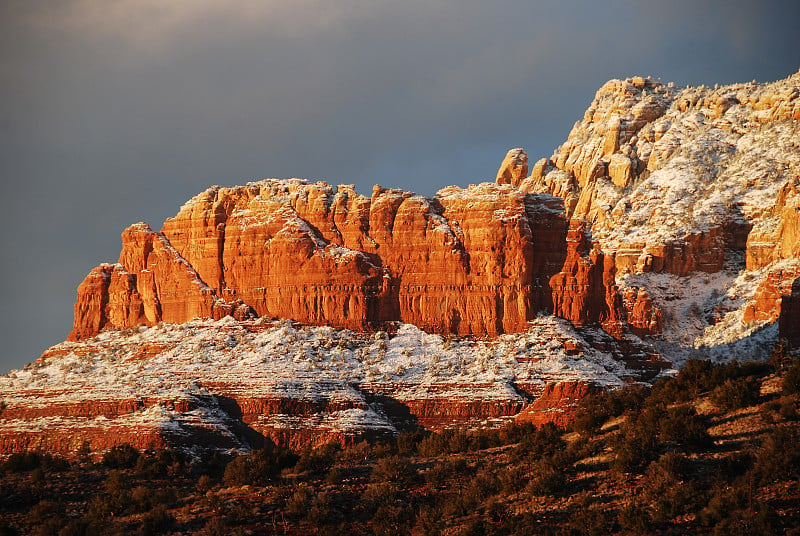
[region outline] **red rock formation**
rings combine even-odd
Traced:
[[[220,302],[213,290],[205,284],[194,269],[171,245],[163,234],[154,232],[144,222],[131,226],[122,233],[123,246],[118,263],[114,265],[104,264],[94,269],[81,284],[78,289],[78,297],[75,307],[75,320],[73,329],[67,340],[78,340],[94,335],[107,326],[123,328],[139,325],[153,325],[159,322],[181,323],[196,317],[218,318],[235,310],[235,306]]]
[[[356,194],[351,186],[332,187],[323,183],[272,180],[234,188],[212,188],[188,202],[175,218],[167,219],[160,234],[141,223],[130,227],[122,235],[123,246],[118,264],[96,267],[79,287],[75,324],[70,340],[84,339],[107,326],[126,327],[160,322],[181,323],[197,317],[219,318],[227,314],[292,318],[302,322],[362,330],[391,320],[412,323],[429,331],[484,335],[521,331],[540,310],[552,311],[579,324],[601,321],[621,332],[619,298],[613,279],[613,262],[591,247],[582,228],[573,231],[568,241],[562,200],[548,195],[525,194],[511,185],[483,184],[465,189],[449,186],[431,200],[398,190],[375,187],[371,199]]]
[[[621,297],[615,282],[615,268],[613,256],[608,257],[589,241],[583,222],[572,222],[567,235],[567,256],[562,271],[551,278],[550,285],[553,290],[553,311],[555,315],[569,320],[577,326],[598,322],[602,323],[608,332],[614,334],[621,334],[625,315]]]
[[[593,384],[584,382],[562,382],[558,383],[548,383],[540,397],[515,416],[515,423],[532,423],[538,426],[550,422],[560,426],[567,426],[573,421],[575,412],[580,401],[587,396],[600,392],[602,388]]]
[[[496,179],[496,184],[510,184],[514,186],[519,186],[522,180],[526,178],[528,174],[528,156],[522,148],[516,148],[509,150],[498,171]]]
[[[661,333],[662,329],[662,313],[653,303],[652,298],[645,288],[628,287],[623,290],[623,301],[627,314],[627,321],[635,333],[640,335]]]
[[[756,290],[752,301],[744,308],[743,322],[747,323],[753,321],[765,321],[771,323],[777,321],[781,315],[783,297],[792,294],[793,284],[800,275],[800,261],[796,261],[786,264],[779,264],[768,271]]]
[[[779,260],[796,258],[800,257],[800,178],[793,177],[784,184],[779,193],[774,207],[770,210],[770,214],[779,221],[777,225],[762,225],[752,230],[747,237],[746,254],[746,265],[748,270],[754,270],[759,269]]]
[[[671,240],[663,244],[648,244],[641,242],[620,244],[616,250],[615,259],[617,269],[621,271],[641,272],[666,272],[683,276],[695,271],[714,273],[719,271],[723,268],[725,249],[725,239],[722,227],[715,227],[710,229],[686,234],[679,240]]]

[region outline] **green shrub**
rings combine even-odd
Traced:
[[[186,473],[186,463],[184,457],[179,453],[175,451],[166,449],[159,449],[159,450],[141,453],[136,461],[134,468],[134,472],[138,477],[151,479],[178,476]]]
[[[370,522],[370,525],[376,534],[402,534],[408,532],[410,522],[413,517],[412,511],[400,505],[388,504],[383,504],[377,508]]]
[[[792,480],[800,478],[800,429],[792,427],[783,426],[775,429],[767,436],[757,454],[753,469],[755,473],[763,483]]]
[[[519,492],[524,489],[528,482],[528,479],[525,471],[521,465],[516,465],[516,464],[501,468],[498,472],[498,480],[502,489],[503,493],[507,495]]]
[[[726,410],[733,410],[751,406],[757,404],[760,396],[760,383],[757,378],[750,376],[733,379],[726,379],[724,383],[716,387],[712,392],[711,399],[714,404],[721,409]]]
[[[472,435],[463,430],[457,429],[447,429],[437,433],[432,433],[418,442],[417,447],[417,451],[422,455],[428,457],[434,457],[446,454],[464,453],[477,448],[476,442]]]
[[[149,512],[144,515],[142,519],[142,524],[138,531],[138,535],[143,536],[157,535],[164,534],[175,522],[175,518],[167,512],[164,506],[159,505]]]
[[[210,490],[213,486],[213,482],[210,476],[206,474],[201,474],[197,481],[196,488],[199,493],[204,493]]]
[[[104,454],[102,462],[105,466],[114,469],[129,468],[133,468],[136,464],[140,456],[140,452],[129,444],[125,443],[111,448],[109,451]]]
[[[533,473],[528,484],[525,489],[529,493],[540,496],[545,495],[554,495],[562,492],[566,483],[566,475],[564,469],[554,456],[540,459],[532,465]]]
[[[463,473],[467,471],[467,464],[465,459],[461,456],[454,456],[446,458],[437,461],[425,471],[424,476],[426,482],[435,486],[442,486],[455,475]]]
[[[325,482],[333,485],[341,483],[344,479],[344,475],[342,470],[337,467],[332,467],[328,472],[325,477]]]
[[[778,413],[781,419],[787,421],[797,420],[797,405],[795,401],[790,398],[785,398],[787,399],[782,400],[779,407]]]
[[[440,536],[442,527],[441,514],[434,507],[424,506],[420,510],[414,522],[411,532],[411,536]]]
[[[708,426],[705,418],[697,414],[695,407],[686,405],[668,408],[659,422],[659,439],[663,442],[672,443],[690,450],[702,450],[711,446],[713,442],[707,430]]]
[[[409,455],[415,452],[419,443],[428,435],[422,429],[409,432],[404,432],[399,434],[396,440],[397,452],[402,455]]]
[[[547,456],[551,456],[557,452],[563,451],[566,447],[566,443],[562,437],[564,431],[556,426],[552,423],[545,423],[540,428],[529,433],[522,438],[514,451],[515,457],[521,460],[535,460]]]
[[[652,514],[652,519],[657,522],[664,522],[677,516],[693,511],[702,502],[702,495],[690,478],[690,463],[686,457],[677,453],[667,453],[649,465],[641,481],[643,491],[642,496],[648,504]]]
[[[764,375],[770,371],[771,367],[764,363],[749,363],[741,364],[736,361],[722,365],[716,365],[707,360],[689,359],[675,378],[661,378],[655,382],[650,396],[648,400],[648,405],[661,404],[669,405],[675,403],[685,402],[707,393],[728,381],[746,377]]]
[[[536,432],[536,426],[531,423],[519,423],[509,422],[494,432],[496,436],[496,446],[513,444],[519,442],[522,438]]]
[[[593,505],[589,507],[579,508],[570,518],[568,525],[574,534],[589,536],[604,536],[614,533],[614,522],[609,511],[599,505]]]
[[[144,486],[138,486],[130,492],[130,510],[141,512],[145,512],[159,505],[167,507],[173,506],[177,500],[177,493],[175,489],[171,487],[159,488],[151,488]]]
[[[310,449],[303,452],[295,465],[295,469],[299,471],[310,471],[313,473],[323,473],[329,470],[335,462],[337,454],[341,450],[341,446],[337,443],[330,442],[314,449]]]
[[[307,484],[303,483],[296,487],[293,493],[286,503],[286,511],[291,515],[296,516],[300,516],[304,515],[310,505],[312,494],[311,488]]]
[[[416,472],[407,457],[395,456],[385,457],[378,461],[371,474],[371,480],[374,482],[392,482],[401,485],[407,484],[416,476]]]
[[[198,534],[201,536],[227,536],[230,532],[224,517],[219,516],[215,516],[207,520],[205,524]]]
[[[612,391],[604,391],[581,400],[572,425],[573,429],[583,434],[590,434],[598,429],[610,419],[621,415],[626,411],[636,411],[640,410],[645,401],[647,392],[645,387],[638,386],[629,386]]]
[[[652,461],[657,458],[659,446],[658,433],[658,419],[654,408],[649,408],[642,413],[640,419],[630,418],[621,428],[612,445],[615,455],[612,467],[617,471],[623,473],[639,473]]]
[[[618,520],[619,524],[625,529],[631,533],[636,534],[648,534],[652,533],[653,525],[653,521],[648,510],[643,505],[629,504],[621,508],[619,513]]]
[[[784,395],[793,395],[800,392],[800,357],[793,360],[791,365],[784,374],[782,380],[782,391]]]
[[[42,456],[35,452],[20,452],[11,455],[2,466],[4,471],[12,473],[17,473],[30,471],[41,466],[42,460]]]
[[[268,447],[235,457],[226,467],[223,476],[224,483],[229,486],[254,485],[265,485],[280,475],[281,469],[293,466],[297,461],[297,457],[285,450],[277,447]]]
[[[317,527],[334,524],[341,520],[341,513],[335,507],[335,501],[332,493],[326,492],[321,492],[314,496],[309,509],[306,515],[306,519],[312,526]]]
[[[388,482],[368,484],[362,496],[364,509],[368,512],[373,513],[382,506],[388,506],[393,505],[399,500],[402,495],[399,489],[395,484]]]
[[[734,452],[720,459],[718,467],[715,472],[715,476],[721,479],[725,482],[730,482],[737,478],[746,474],[752,467],[755,459],[752,453],[748,451],[742,451],[740,452]]]

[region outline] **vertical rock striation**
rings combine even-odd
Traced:
[[[292,318],[302,322],[354,329],[369,329],[391,320],[411,323],[431,332],[486,335],[523,331],[539,311],[551,311],[580,325],[590,322],[616,323],[622,318],[613,265],[589,240],[585,229],[578,224],[569,229],[562,200],[549,194],[527,194],[510,184],[483,184],[467,188],[447,187],[430,200],[405,191],[375,187],[370,198],[357,194],[353,188],[294,179],[262,181],[235,188],[213,187],[190,200],[157,233],[141,222],[123,231],[119,263],[95,268],[79,288],[72,340],[85,339],[107,326],[123,327],[160,322],[180,323],[199,317],[219,318],[227,314]]]

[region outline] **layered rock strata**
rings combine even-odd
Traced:
[[[530,175],[519,183],[525,192],[546,192],[564,198],[567,217],[586,221],[604,250],[616,252],[615,261],[620,272],[664,271],[682,276],[694,271],[717,272],[722,268],[727,250],[747,248],[748,269],[754,269],[789,255],[797,239],[796,211],[788,210],[800,169],[800,149],[796,143],[800,116],[800,72],[784,80],[766,84],[749,83],[710,87],[679,87],[639,77],[610,81],[600,88],[582,120],[576,123],[565,142],[549,157],[535,162]]]
[[[667,365],[641,345],[628,346],[596,328],[575,329],[568,321],[539,316],[525,332],[489,340],[433,335],[406,324],[394,326],[394,334],[379,331],[373,334],[261,319],[239,321],[229,318],[106,331],[90,339],[56,345],[33,364],[0,379],[0,453],[34,450],[71,452],[103,450],[125,442],[140,448],[167,446],[197,452],[203,450],[244,450],[257,447],[266,439],[297,450],[331,441],[346,445],[366,439],[390,437],[404,430],[496,426],[508,421],[521,412],[542,414],[539,421],[567,422],[574,390],[557,397],[549,385],[621,386],[624,382],[649,380]]]
[[[523,331],[539,311],[551,311],[580,325],[600,321],[620,331],[621,303],[614,282],[614,267],[589,240],[583,227],[565,220],[562,200],[549,195],[526,194],[511,185],[483,184],[465,189],[448,186],[431,199],[394,189],[375,188],[370,198],[357,194],[352,187],[296,180],[265,180],[234,188],[214,187],[190,200],[158,233],[141,223],[124,230],[119,263],[96,267],[79,286],[71,340],[82,340],[105,328],[185,322],[194,318],[219,318],[229,313],[239,319],[254,316],[290,318],[307,323],[360,330],[374,328],[391,321],[407,322],[432,332],[487,336]]]
[[[531,166],[520,148],[508,152],[492,184],[444,188],[431,199],[377,185],[368,197],[349,186],[299,180],[265,180],[234,188],[212,187],[191,200],[157,232],[140,223],[124,231],[119,262],[94,268],[79,287],[71,341],[53,347],[36,363],[0,379],[0,450],[99,450],[121,442],[230,450],[250,448],[266,438],[297,448],[332,440],[344,444],[413,427],[485,426],[511,420],[566,423],[580,398],[596,389],[650,380],[668,365],[630,332],[651,342],[678,366],[687,357],[765,359],[778,337],[800,346],[800,73],[775,83],[682,88],[639,77],[605,83],[563,145]],[[275,317],[340,328],[299,326]]]

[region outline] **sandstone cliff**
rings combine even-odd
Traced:
[[[551,157],[536,161],[530,176],[519,184],[525,192],[548,192],[565,199],[567,217],[587,221],[604,251],[615,251],[618,271],[665,271],[683,276],[693,271],[720,272],[727,250],[747,247],[749,270],[791,253],[797,238],[793,212],[784,209],[793,197],[800,168],[800,152],[797,144],[800,115],[800,73],[771,84],[748,83],[726,86],[682,88],[638,77],[610,81],[600,88],[582,120],[577,122],[566,140]],[[781,218],[787,223],[778,225],[770,218]]]
[[[367,197],[350,186],[300,180],[265,180],[231,188],[211,187],[188,202],[156,232],[141,222],[123,231],[119,262],[95,267],[79,287],[71,340],[46,351],[38,362],[0,379],[0,450],[102,448],[121,442],[244,450],[265,436],[294,448],[332,440],[344,443],[394,434],[407,427],[487,426],[513,419],[567,423],[578,400],[593,390],[651,379],[670,364],[677,368],[688,356],[718,360],[765,359],[779,338],[800,346],[800,73],[775,83],[683,88],[638,77],[605,83],[561,147],[532,165],[520,147],[507,152],[493,183],[441,189],[432,199],[377,185]]]
[[[265,438],[295,449],[335,441],[346,445],[368,438],[383,438],[420,426],[431,430],[498,425],[508,421],[535,400],[538,419],[565,422],[580,390],[555,389],[549,385],[590,385],[594,388],[622,386],[625,382],[649,380],[667,365],[643,345],[620,342],[596,328],[579,330],[566,321],[549,317],[536,318],[527,331],[486,340],[434,335],[407,324],[395,325],[392,332],[369,333],[301,325],[287,320],[237,320],[229,318],[106,331],[85,341],[64,342],[46,351],[37,362],[0,379],[0,453],[33,450],[72,452],[85,448],[97,452],[123,442],[145,449],[151,445],[183,448],[191,451],[249,449]]]
[[[757,336],[756,346],[774,343],[778,335],[776,321],[782,314],[782,302],[800,273],[796,265],[800,252],[800,195],[800,72],[783,80],[765,84],[751,83],[709,87],[682,87],[639,77],[610,81],[599,89],[582,119],[576,122],[566,141],[549,157],[535,161],[528,177],[519,179],[519,171],[528,158],[515,149],[508,153],[497,180],[517,184],[523,192],[552,194],[564,199],[566,219],[583,221],[597,247],[614,262],[627,321],[636,333],[646,336],[656,335],[660,350],[678,362],[695,351],[741,353],[740,358],[751,356],[755,350],[737,342]],[[786,320],[779,331],[786,334]]]
[[[123,249],[117,265],[102,265],[91,272],[79,288],[71,341],[91,337],[104,328],[186,322],[194,318],[219,318],[224,315],[292,318],[302,322],[361,330],[378,327],[391,320],[411,323],[432,332],[491,336],[523,331],[539,311],[550,311],[579,325],[601,321],[619,335],[624,317],[614,279],[614,267],[591,242],[584,227],[576,223],[569,229],[561,199],[549,195],[526,194],[511,185],[483,184],[465,189],[449,186],[430,200],[404,191],[376,187],[369,199],[349,187],[295,180],[264,180],[235,188],[211,188],[185,204],[176,217],[168,219],[159,233],[140,223],[122,233]]]

